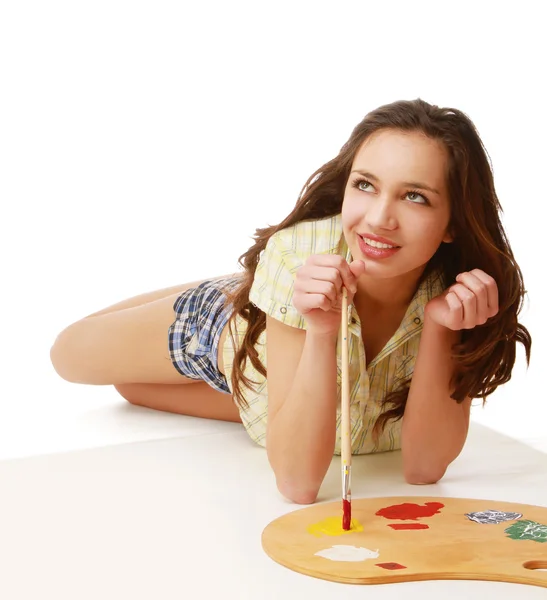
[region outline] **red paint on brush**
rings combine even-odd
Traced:
[[[350,530],[351,526],[351,504],[349,500],[343,499],[343,511],[342,528],[345,530]]]
[[[428,502],[424,505],[420,505],[413,503],[406,503],[383,508],[376,512],[376,515],[384,517],[388,519],[407,520],[416,520],[425,517],[431,517],[436,514],[440,514],[440,509],[444,507],[444,504],[436,502]]]
[[[427,524],[417,523],[411,523],[407,524],[403,523],[398,523],[394,524],[389,524],[388,526],[396,530],[410,530],[429,529],[429,526]]]

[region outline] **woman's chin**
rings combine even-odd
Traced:
[[[357,257],[365,262],[365,270],[363,276],[379,280],[400,278],[405,280],[409,279],[411,280],[418,279],[423,272],[426,265],[414,265],[390,264],[386,261],[380,261],[363,257]]]

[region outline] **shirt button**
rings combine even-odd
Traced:
[[[415,325],[416,324],[420,324],[421,323],[421,319],[418,317],[417,316],[414,320]]]
[[[280,311],[282,314],[286,314],[287,310],[287,308],[286,307],[282,307],[281,306]]]
[[[357,321],[355,317],[352,317],[351,321],[354,325]]]

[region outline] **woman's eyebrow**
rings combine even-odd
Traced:
[[[401,184],[406,186],[419,188],[422,189],[427,190],[436,194],[441,195],[439,191],[426,184],[418,182],[401,182]],[[354,170],[350,173],[357,173],[368,179],[370,179],[376,182],[381,181],[375,175],[369,172],[357,169],[359,170]]]

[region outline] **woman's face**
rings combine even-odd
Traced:
[[[419,276],[442,242],[451,242],[452,238],[447,230],[450,218],[450,206],[446,182],[448,156],[444,146],[420,133],[387,129],[375,132],[361,146],[356,154],[345,190],[342,211],[342,220],[344,235],[354,259],[363,259],[367,265],[366,273],[372,277],[391,278],[414,272]],[[374,236],[382,238],[382,242],[374,241]],[[386,243],[393,248],[385,248]]]

